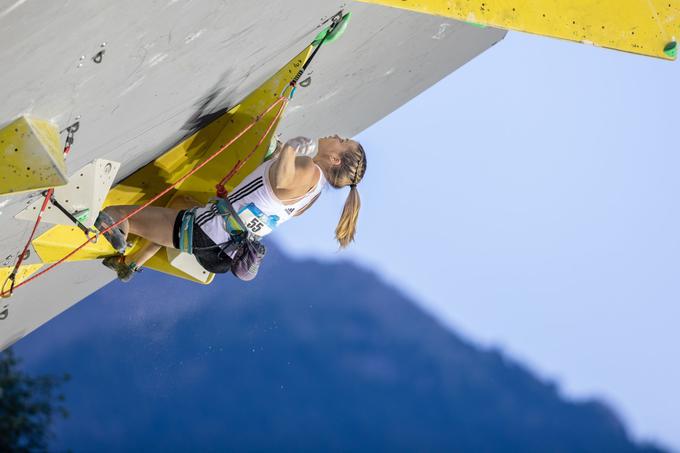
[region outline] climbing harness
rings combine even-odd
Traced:
[[[261,113],[255,117],[251,123],[229,141],[202,162],[152,198],[113,224],[93,236],[86,233],[87,239],[77,247],[60,259],[42,270],[19,283],[15,284],[16,275],[20,266],[24,259],[48,202],[52,198],[53,189],[48,190],[31,235],[12,272],[3,284],[0,290],[0,297],[10,297],[15,289],[21,287],[40,277],[66,261],[92,242],[96,242],[100,236],[123,223],[160,199],[185,181],[214,159],[239,139],[274,109],[278,106],[276,114],[267,129],[253,149],[242,160],[238,160],[225,177],[220,180],[216,187],[216,198],[226,199],[228,194],[225,185],[252,157],[280,118],[287,104],[294,95],[298,81],[319,51],[324,42],[336,39],[345,29],[351,13],[343,14],[341,10],[332,18],[330,26],[317,36],[314,42],[315,49],[291,81],[273,103]],[[241,255],[255,260],[247,260],[247,265],[243,268],[244,276],[236,275],[242,279],[251,279],[264,254],[263,247],[255,240],[248,240],[248,230],[227,201],[227,206],[231,208],[234,220],[239,223],[245,235],[234,239],[234,245],[247,244]],[[66,129],[68,133],[64,152],[65,156],[69,152],[73,141],[73,135],[79,128],[78,122]],[[5,290],[6,282],[11,282],[9,290]],[[191,247],[191,242],[187,241],[186,247]],[[289,87],[291,91],[286,95]]]
[[[220,250],[218,257],[224,255],[231,260],[230,268],[232,274],[241,280],[248,281],[254,279],[257,274],[260,265],[266,253],[266,247],[260,243],[257,235],[252,233],[252,226],[245,224],[240,214],[236,212],[231,203],[225,199],[218,199],[216,203],[218,208],[218,212],[223,216],[225,222],[225,226],[230,224],[232,221],[236,224],[236,228],[230,231],[231,239],[228,243],[219,244]]]
[[[191,254],[193,253],[193,234],[196,208],[192,208],[185,211],[183,216],[181,225],[180,230],[180,237],[179,239],[180,251]]]
[[[193,254],[204,269],[214,273],[224,273],[230,271],[241,280],[252,280],[256,275],[260,263],[266,252],[264,245],[260,244],[257,237],[249,234],[242,220],[228,200],[219,198],[213,201],[220,206],[220,213],[224,218],[225,224],[235,223],[236,227],[230,232],[228,241],[210,245],[195,245],[193,235],[195,226],[195,214],[194,210],[185,211],[183,215],[180,229],[179,242],[181,251]],[[200,239],[199,244],[204,242]]]

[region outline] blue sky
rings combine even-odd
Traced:
[[[603,396],[620,412],[637,438],[653,439],[680,450],[677,410],[680,405],[680,329],[680,236],[678,129],[680,64],[518,33],[511,33],[500,43],[358,136],[368,153],[367,179],[359,186],[363,204],[357,241],[348,252],[337,253],[332,235],[347,191],[331,191],[304,216],[283,226],[276,239],[292,255],[352,260],[371,268],[418,300],[441,320],[480,344],[499,348],[530,365],[539,375],[558,382],[567,396]]]

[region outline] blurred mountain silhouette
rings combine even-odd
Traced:
[[[19,342],[15,348],[31,372],[69,373],[73,380],[64,388],[70,419],[57,424],[54,450],[93,451],[357,451],[536,452],[661,452],[656,446],[633,443],[615,412],[599,401],[574,402],[563,399],[555,385],[541,381],[521,365],[497,351],[484,350],[461,339],[373,273],[346,262],[332,263],[291,260],[272,246],[259,276],[251,283],[238,282],[231,276],[217,276],[212,286],[200,286],[146,270],[128,284],[112,283]]]

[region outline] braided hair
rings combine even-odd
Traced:
[[[342,154],[340,164],[332,168],[329,177],[329,184],[336,188],[340,188],[346,186],[350,186],[350,191],[346,199],[343,210],[335,231],[336,239],[342,249],[348,246],[354,239],[356,231],[356,227],[361,203],[357,188],[357,184],[363,179],[366,171],[366,155],[362,146],[357,142],[355,147],[350,148]]]

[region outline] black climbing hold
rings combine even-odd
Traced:
[[[97,64],[101,63],[103,58],[103,53],[104,55],[105,51],[106,50],[102,49],[91,59]]]

